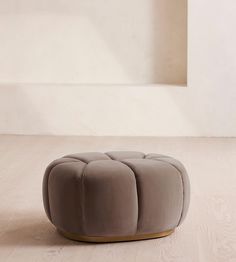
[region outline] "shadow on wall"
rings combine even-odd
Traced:
[[[152,37],[150,41],[152,44],[151,48],[153,57],[152,60],[153,64],[150,70],[152,73],[152,83],[159,83],[183,85],[187,85],[187,14],[187,0],[180,0],[176,1],[168,0],[153,0],[150,21],[153,26],[153,31],[151,35]]]
[[[187,0],[174,1],[170,0],[151,0],[138,2],[134,0],[108,1],[71,0],[67,1],[45,0],[40,1],[32,0],[23,0],[19,3],[13,0],[0,2],[0,14],[24,14],[23,18],[15,25],[20,32],[16,39],[22,49],[17,57],[24,66],[24,72],[21,66],[15,69],[20,71],[19,78],[25,78],[25,82],[31,82],[32,77],[38,82],[64,83],[68,82],[79,83],[112,83],[143,84],[154,83],[177,84],[186,84],[187,28]],[[31,24],[22,21],[30,19]],[[36,74],[35,69],[42,72]],[[47,30],[43,29],[47,23]],[[16,60],[13,55],[12,61]],[[26,42],[23,38],[29,39]]]

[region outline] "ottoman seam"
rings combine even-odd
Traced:
[[[138,216],[137,220],[136,235],[138,231],[138,227],[140,218],[140,203],[139,196],[139,192],[138,187],[139,189],[138,184],[136,174],[133,168],[131,167],[127,164],[122,161],[118,161],[128,167],[132,172],[133,172],[136,184],[137,199],[138,205]]]
[[[146,159],[146,155],[147,156],[144,152],[143,154],[145,154],[141,157],[143,158],[128,158],[130,157],[120,159],[120,160],[115,158],[115,157],[110,156],[109,153],[110,152],[105,152],[104,154],[110,158],[112,160],[119,161],[120,162],[124,160],[131,159]],[[138,152],[141,153],[143,152]]]
[[[109,160],[117,160],[115,159],[108,154],[108,152],[106,152],[103,154],[107,156],[111,159]]]
[[[166,163],[170,166],[174,167],[180,176],[181,178],[182,185],[183,197],[183,201],[181,213],[180,218],[177,224],[178,227],[180,223],[183,215],[184,207],[184,201],[185,197],[184,184],[182,173],[176,166],[176,165],[173,164],[168,162],[169,161],[162,160],[155,158],[157,159],[151,159],[154,160]]]
[[[81,193],[82,197],[81,206],[82,222],[82,231],[85,235],[85,210],[84,206],[85,194],[84,195],[85,188],[84,184],[85,176],[85,171],[88,165],[88,163],[84,163],[86,164],[82,172],[81,179]]]

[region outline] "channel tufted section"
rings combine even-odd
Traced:
[[[190,184],[188,175],[186,170],[182,163],[178,160],[172,157],[171,157],[164,155],[157,154],[151,153],[153,154],[148,154],[146,155],[146,159],[150,159],[158,161],[162,161],[168,163],[178,170],[180,175],[181,175],[183,191],[183,203],[182,210],[179,221],[178,225],[180,225],[183,221],[186,216],[189,207],[190,199]]]
[[[65,162],[55,166],[50,173],[49,180],[48,178],[49,199],[51,219],[53,223],[58,229],[65,230],[68,232],[75,232],[81,234],[83,233],[83,229],[82,198],[82,177],[84,170],[87,165],[80,161],[75,161],[73,162]]]
[[[145,234],[153,232],[160,232],[163,230],[168,230],[177,226],[181,212],[183,203],[182,186],[182,182],[177,170],[168,163],[156,161],[151,159],[126,159],[121,162],[125,164],[131,168],[135,174],[137,186],[139,209],[137,232],[139,234]]]
[[[49,165],[46,170],[44,175],[42,188],[43,194],[43,201],[46,214],[50,221],[51,221],[50,207],[49,202],[48,182],[51,171],[58,165],[65,163],[70,163],[78,161],[78,160],[73,159],[69,158],[61,158],[56,160],[55,160],[51,163]]]
[[[93,161],[87,164],[83,177],[83,186],[84,194],[83,192],[84,216],[84,226],[85,234],[89,236],[112,236],[116,235],[120,236],[131,235],[136,235],[138,212],[138,205],[136,183],[135,178],[131,169],[125,165],[118,161],[110,160],[102,160],[98,161]]]

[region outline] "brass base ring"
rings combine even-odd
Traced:
[[[131,241],[140,240],[151,239],[164,237],[169,235],[174,232],[174,229],[173,229],[158,233],[146,234],[140,234],[128,236],[84,236],[77,234],[66,232],[63,231],[58,229],[59,233],[63,235],[65,237],[69,239],[78,241],[99,243],[114,242]]]

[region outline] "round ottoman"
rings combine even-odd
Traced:
[[[43,181],[43,200],[46,213],[49,219],[64,236],[74,240],[94,242],[110,242],[136,240],[162,237],[171,234],[174,230],[184,219],[188,210],[190,190],[188,177],[184,167],[179,161],[167,156],[156,154],[145,154],[140,152],[122,151],[100,153],[94,152],[73,154],[65,156],[52,162],[46,170]]]

